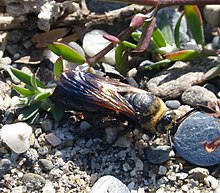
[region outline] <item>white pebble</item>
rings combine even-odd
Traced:
[[[138,193],[145,193],[145,192],[144,188],[138,188]]]
[[[43,193],[55,193],[56,192],[54,188],[52,183],[50,181],[48,184],[47,182],[43,188]]]
[[[98,30],[93,30],[89,32],[84,36],[83,43],[83,48],[87,55],[91,56],[90,57],[95,55],[96,54],[108,45],[111,43],[107,40],[103,38],[103,35],[108,33],[104,32],[106,31]],[[109,64],[115,64],[115,49],[113,49],[107,53],[103,58],[103,62],[105,62]]]
[[[183,185],[181,188],[184,192],[188,192],[188,190],[189,190],[187,185]]]
[[[2,128],[0,132],[0,136],[3,141],[15,152],[18,153],[22,153],[28,150],[30,146],[30,144],[29,139],[32,133],[32,127],[27,124],[28,123],[19,122],[18,123],[5,125]]]
[[[217,188],[218,184],[218,180],[214,177],[210,175],[205,178],[204,179],[205,184],[209,187],[209,186],[214,190]]]
[[[164,193],[165,192],[164,188],[160,188],[155,192],[158,193]]]

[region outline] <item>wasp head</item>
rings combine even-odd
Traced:
[[[168,111],[166,111],[163,115],[158,122],[156,126],[156,130],[160,133],[167,133],[169,131],[173,132],[175,130],[177,123],[177,116],[174,111],[170,110]]]

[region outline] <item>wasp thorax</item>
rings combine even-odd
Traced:
[[[159,98],[147,92],[142,92],[144,93],[131,93],[126,95],[125,97],[132,106],[137,113],[139,118],[139,122],[145,130],[146,129],[147,129],[153,132],[157,132],[156,131],[164,133],[169,127],[171,123],[172,126],[171,122],[175,122],[174,117],[174,116],[169,115],[168,110],[164,102]]]

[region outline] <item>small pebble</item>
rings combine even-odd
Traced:
[[[91,190],[91,193],[123,193],[130,193],[130,192],[127,186],[121,182],[121,181],[114,177],[109,175],[108,175],[100,178],[93,186]]]
[[[19,186],[12,188],[12,193],[22,193],[27,192],[27,187],[24,185],[20,186]]]
[[[181,103],[177,100],[167,100],[165,103],[168,108],[173,109],[178,109],[180,107]]]
[[[4,57],[0,59],[0,66],[3,67],[10,65],[12,61],[9,57]]]
[[[160,188],[154,193],[165,193],[165,192],[164,188]]]
[[[42,167],[43,171],[46,171],[47,172],[53,169],[54,167],[54,166],[51,160],[45,159],[39,159],[39,162]]]
[[[23,176],[22,180],[26,185],[28,187],[35,187],[35,189],[39,189],[43,187],[45,183],[46,179],[45,181],[45,178],[38,174],[32,173],[27,173]]]
[[[132,169],[130,165],[128,163],[124,163],[123,166],[123,170],[126,172],[130,171]]]
[[[117,141],[115,143],[116,146],[123,148],[129,148],[131,145],[131,139],[129,133],[125,135],[119,137]]]
[[[42,191],[43,189],[43,193],[56,193],[56,191],[51,181],[50,183],[47,182],[43,188]]]
[[[49,151],[47,146],[41,146],[43,147],[39,147],[38,150],[37,150],[40,155],[46,155],[48,152]]]
[[[145,193],[145,192],[144,188],[138,188],[138,189],[137,193]]]
[[[181,188],[184,192],[188,192],[189,189],[187,185],[183,185]]]
[[[53,147],[60,145],[62,141],[61,142],[60,138],[58,138],[54,133],[50,133],[46,135],[45,138]]]
[[[218,181],[216,178],[210,175],[204,178],[205,185],[206,184],[209,188],[210,186],[214,191],[217,187],[219,182]]]
[[[161,175],[165,175],[167,171],[167,168],[164,166],[159,166],[159,169],[158,174]]]
[[[4,174],[8,171],[11,165],[11,161],[8,159],[1,159],[0,162],[0,178],[2,178]]]
[[[82,130],[86,130],[92,127],[91,126],[87,121],[86,121],[81,121],[80,123],[80,127]]]
[[[205,168],[197,167],[192,169],[188,172],[188,173],[191,179],[192,178],[198,180],[202,180],[209,175],[209,170]]]
[[[131,178],[132,177],[135,177],[137,174],[136,170],[134,168],[130,173]]]
[[[30,164],[34,164],[36,161],[37,163],[37,161],[39,157],[37,150],[36,150],[32,148],[28,149],[24,154],[24,155],[26,158],[28,163]]]
[[[153,146],[146,148],[145,153],[145,154],[149,162],[155,164],[161,164],[170,159],[170,154],[172,150],[170,146],[160,146],[154,147]]]
[[[177,178],[181,180],[185,179],[189,176],[188,173],[180,172],[182,173],[176,173]]]
[[[114,68],[116,67],[109,64],[103,62],[102,64],[103,70],[106,74],[111,74],[112,76],[121,77],[121,74]]]
[[[53,122],[49,119],[46,119],[42,121],[41,126],[43,130],[43,131],[47,132],[52,130],[53,126]]]
[[[129,190],[133,190],[135,186],[135,182],[131,181],[133,182],[130,182],[127,186]]]
[[[90,139],[86,142],[85,146],[87,147],[91,147],[93,143],[93,141],[94,140]]]
[[[218,36],[217,36],[213,38],[212,43],[212,48],[216,50],[219,50],[220,48],[220,37]]]
[[[135,163],[135,167],[136,171],[143,171],[144,165],[142,161],[143,160],[137,159]]]

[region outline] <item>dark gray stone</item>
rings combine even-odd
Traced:
[[[174,145],[176,149],[176,150],[179,154],[181,156],[188,161],[194,164],[202,166],[209,166],[213,165],[218,164],[220,163],[220,148],[217,148],[214,152],[210,153],[206,152],[203,145],[206,142],[210,142],[220,136],[220,121],[217,119],[205,113],[201,112],[195,112],[184,120],[180,125],[174,137]]]
[[[212,43],[212,48],[216,50],[219,50],[220,48],[220,36],[217,36],[213,38]]]
[[[45,159],[40,159],[39,161],[40,165],[42,168],[42,170],[46,172],[52,170],[54,167],[53,163],[52,162],[52,161]]]
[[[8,159],[1,159],[0,162],[0,177],[1,179],[6,172],[7,172],[11,165],[11,161]]]
[[[181,103],[177,100],[167,100],[165,103],[168,108],[173,109],[178,109],[180,107]]]
[[[155,147],[151,146],[147,148],[146,147],[145,154],[146,156],[148,161],[153,164],[161,164],[169,160],[172,154],[172,150],[170,146],[157,146]]]

